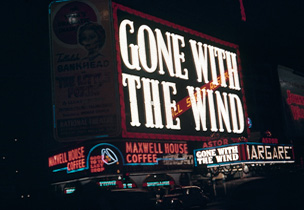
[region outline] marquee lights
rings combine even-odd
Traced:
[[[293,149],[292,145],[267,144],[259,143],[247,142],[245,143],[239,143],[208,148],[198,149],[194,150],[194,156],[195,166],[206,165],[208,167],[212,167],[220,165],[231,165],[241,163],[290,163],[294,162]]]
[[[230,162],[239,160],[239,156],[238,147],[236,146],[230,146],[228,147],[221,147],[208,150],[197,151],[196,155],[198,164],[211,164],[215,163],[213,159],[215,156],[216,160],[216,163]]]
[[[118,60],[121,82],[120,93],[124,95],[120,98],[125,107],[122,108],[123,127],[124,138],[133,132],[140,133],[167,134],[180,135],[186,132],[188,136],[209,135],[214,132],[226,133],[236,135],[247,134],[245,119],[246,113],[244,107],[245,99],[243,95],[238,57],[238,50],[236,45],[217,40],[191,30],[158,19],[122,6],[114,3],[114,21],[117,44]],[[184,112],[191,107],[192,112]],[[214,40],[220,42],[215,44]],[[187,106],[185,110],[184,102]],[[125,15],[120,16],[121,12]]]
[[[64,194],[71,194],[75,192],[76,190],[76,188],[75,187],[71,187],[69,188],[65,188],[64,190]]]
[[[109,186],[116,186],[116,182],[118,181],[114,180],[111,180],[113,181],[101,181],[97,182],[100,184],[98,185],[102,187]]]
[[[257,145],[251,144],[253,145],[247,145],[247,151],[248,159],[251,160],[291,160],[292,158],[292,146],[283,146],[275,145],[277,146],[263,145]]]
[[[156,181],[152,182],[149,182],[143,183],[143,187],[152,187],[167,186],[174,185],[174,181]]]

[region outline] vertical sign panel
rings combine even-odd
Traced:
[[[117,135],[119,131],[118,126],[118,122],[119,118],[117,114],[118,106],[116,102],[116,95],[114,77],[116,68],[113,59],[113,38],[111,30],[111,16],[109,0],[99,1],[90,0],[92,1],[66,1],[54,2],[50,4],[49,9],[51,48],[51,58],[53,82],[53,100],[54,128],[55,138],[60,141],[70,141],[104,137]]]
[[[283,103],[284,110],[285,122],[286,133],[289,138],[303,138],[304,136],[304,85],[303,80],[304,82],[304,77],[296,74],[293,70],[287,68],[279,65],[278,70],[280,83]]]

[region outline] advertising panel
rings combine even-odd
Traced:
[[[303,138],[304,136],[304,82],[303,84],[304,79],[304,75],[298,75],[291,69],[282,66],[278,66],[278,71],[281,89],[282,98],[284,111],[286,133],[289,138]]]
[[[48,165],[52,174],[60,179],[75,177],[100,176],[104,176],[122,174],[126,172],[130,173],[135,172],[139,172],[158,171],[176,169],[193,169],[193,153],[188,151],[188,146],[186,142],[160,141],[140,141],[128,140],[124,142],[119,142],[116,140],[115,142],[107,143],[85,144],[50,155],[48,159]]]
[[[92,0],[88,1],[64,1],[52,2],[49,7],[49,18],[52,74],[54,131],[55,137],[58,141],[68,141],[81,140],[111,136],[116,136],[120,132],[118,124],[119,117],[115,81],[115,67],[113,47],[113,39],[111,21],[111,14],[110,5],[108,0]]]
[[[229,165],[233,165],[243,163],[264,163],[293,163],[294,161],[293,146],[285,144],[267,144],[259,143],[247,142],[245,143],[239,143],[221,146],[215,147],[198,149],[194,150],[194,164],[196,167],[200,167],[204,166],[211,167]]]
[[[129,138],[164,139],[185,140],[200,140],[207,139],[213,133],[219,132],[229,137],[247,137],[248,133],[246,104],[243,86],[239,51],[238,46],[151,16],[125,7],[121,5],[113,3],[113,17],[117,56],[118,79],[121,109],[122,137]]]

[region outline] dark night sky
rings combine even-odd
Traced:
[[[255,74],[263,75],[264,71],[273,71],[266,66],[274,66],[280,64],[304,73],[302,54],[304,47],[303,39],[304,17],[304,0],[294,0],[290,1],[276,0],[267,1],[263,0],[243,0],[247,19],[245,22],[241,21],[240,9],[238,0],[162,0],[157,1],[127,0],[112,0],[124,5],[143,12],[169,21],[177,24],[239,45],[243,67],[243,73],[250,82]],[[47,148],[47,142],[52,139],[51,134],[51,72],[49,61],[48,5],[51,0],[18,0],[16,1],[5,1],[1,14],[5,16],[1,20],[1,64],[0,83],[1,105],[1,123],[2,143],[18,138],[24,141],[25,150],[20,154],[38,159]],[[266,76],[272,74],[265,72]]]

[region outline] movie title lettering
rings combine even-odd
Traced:
[[[193,118],[194,125],[192,135],[200,135],[205,132],[207,133],[218,132],[238,135],[244,133],[246,128],[245,118],[246,114],[243,105],[244,101],[239,72],[237,53],[231,51],[215,45],[205,43],[190,36],[183,31],[170,32],[169,26],[161,29],[157,26],[151,27],[148,23],[139,23],[133,17],[121,19],[117,31],[120,52],[122,69],[121,76],[124,93],[129,95],[124,98],[130,113],[126,123],[133,129],[157,130],[160,134],[164,130],[182,133],[188,121],[185,116],[181,119],[182,114]],[[188,108],[192,108],[192,116],[185,112]],[[176,101],[176,98],[180,98],[182,92],[182,101]],[[190,80],[195,81],[193,85],[188,85]]]
[[[196,151],[196,154],[197,162],[199,165],[204,164],[213,164],[217,163],[218,164],[227,162],[238,161],[239,159],[239,153],[238,146],[231,146],[227,147],[222,147],[206,150]]]

